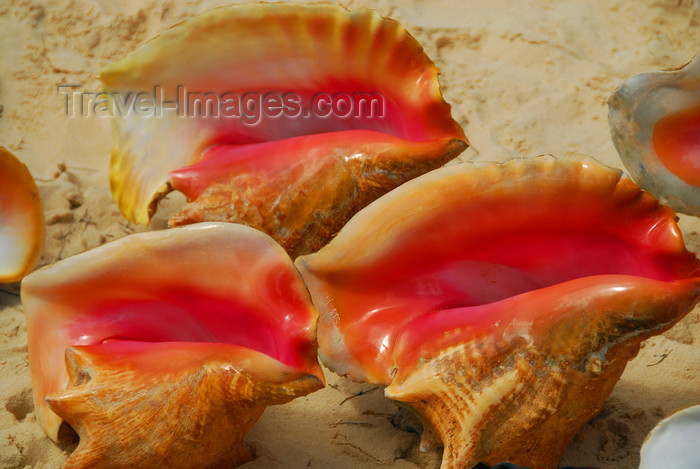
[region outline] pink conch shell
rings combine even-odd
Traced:
[[[644,188],[674,209],[695,216],[700,216],[700,56],[696,56],[690,63],[676,70],[643,73],[627,79],[609,99],[609,119],[612,138],[620,157],[634,179]]]
[[[113,195],[124,216],[137,223],[148,223],[159,199],[173,188],[184,193],[191,203],[171,219],[171,226],[201,221],[226,221],[246,224],[271,234],[292,255],[315,251],[327,242],[358,209],[407,180],[444,164],[467,148],[463,131],[450,115],[450,106],[441,97],[437,68],[399,23],[369,10],[350,12],[336,5],[256,4],[215,9],[179,24],[102,71],[100,76],[106,92],[118,95],[112,100],[114,137],[110,177]],[[300,97],[299,114],[260,118],[253,124],[244,117],[244,109],[230,110],[214,97],[253,99],[270,94]],[[318,116],[307,112],[313,97],[319,93],[346,94],[354,99],[361,92],[380,101],[355,104],[351,117]],[[118,112],[120,102],[128,103],[141,91],[169,101],[160,116],[144,116],[144,112]],[[199,110],[195,93],[208,93],[213,100],[206,116]],[[167,112],[179,98],[181,105],[177,111]],[[375,113],[369,118],[361,106]],[[263,112],[263,104],[257,103],[259,114]]]
[[[6,283],[19,281],[30,272],[38,260],[42,250],[44,231],[44,222],[42,206],[37,186],[25,165],[4,148],[0,146],[0,283]]]
[[[303,284],[288,255],[271,238],[249,227],[231,224],[205,223],[176,229],[132,235],[62,261],[27,276],[22,284],[22,300],[26,311],[31,371],[37,418],[49,436],[56,441],[63,418],[77,431],[81,440],[66,467],[209,467],[238,464],[250,458],[241,439],[269,404],[280,404],[323,387],[323,376],[316,358],[315,329],[316,315]]]
[[[330,369],[355,379],[388,385],[385,395],[410,404],[432,424],[445,445],[442,468],[471,467],[480,462],[510,461],[530,467],[554,468],[578,429],[599,410],[642,340],[669,328],[692,308],[700,293],[700,264],[685,248],[674,214],[620,172],[583,157],[558,160],[550,156],[529,160],[517,159],[505,164],[453,165],[422,176],[385,195],[358,213],[326,247],[296,261],[319,313],[318,339],[321,358]]]

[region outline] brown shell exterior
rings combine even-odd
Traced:
[[[334,92],[359,86],[355,91],[384,92],[390,100],[401,104],[402,112],[420,119],[428,141],[458,139],[466,149],[465,133],[451,115],[450,106],[442,97],[438,79],[439,71],[416,40],[396,21],[385,18],[375,11],[367,9],[350,12],[341,6],[329,4],[306,5],[260,2],[213,9],[173,27],[102,71],[100,77],[107,92],[124,93],[152,90],[154,85],[160,86],[168,100],[177,97],[180,84],[192,91],[205,91],[217,94],[232,92],[243,93],[255,90],[305,93]],[[162,120],[151,120],[147,126],[137,115],[116,116],[112,121],[115,139],[110,170],[110,185],[115,201],[126,218],[140,224],[148,224],[159,199],[168,192],[169,172],[197,162],[203,151],[213,144],[225,141],[231,129],[248,134],[250,129],[242,125],[224,128],[214,119],[184,119],[166,114]],[[297,123],[291,126],[277,122],[275,139],[300,135]],[[301,133],[329,132],[333,127],[322,126]],[[235,44],[235,47],[210,47],[214,44]],[[348,86],[339,88],[335,85],[346,80]]]
[[[618,357],[606,364],[604,372],[587,368],[583,372],[572,364],[560,364],[561,368],[553,368],[532,349],[516,351],[518,344],[505,346],[486,341],[449,350],[429,363],[434,379],[429,385],[435,392],[428,397],[406,401],[432,424],[444,444],[442,469],[471,467],[482,461],[490,465],[505,461],[535,468],[557,468],[561,456],[570,442],[583,425],[599,412],[625,368],[626,362],[637,354],[639,346],[626,345]],[[483,395],[494,390],[499,393],[498,399],[484,409],[481,405],[480,399],[489,399]],[[499,385],[504,382],[508,384],[501,392]],[[498,358],[511,353],[505,360]]]
[[[607,303],[605,298],[594,300],[586,311],[573,311],[551,321],[533,324],[526,333],[518,332],[492,336],[483,336],[447,349],[438,356],[424,363],[402,383],[394,383],[386,389],[386,396],[409,404],[431,423],[445,445],[441,469],[472,467],[479,463],[496,464],[504,461],[539,469],[555,469],[569,443],[584,424],[598,413],[622,374],[628,361],[636,356],[643,340],[668,329],[694,307],[700,293],[700,281],[695,279],[679,283],[646,299],[621,298],[618,303]]]
[[[269,234],[293,257],[317,251],[329,242],[353,215],[376,199],[409,180],[443,165],[461,153],[468,146],[462,140],[448,139],[430,147],[433,159],[396,149],[396,157],[390,159],[381,154],[366,154],[362,159],[328,158],[313,166],[301,163],[290,168],[272,183],[263,176],[244,174],[234,176],[228,181],[210,186],[196,199],[173,216],[168,222],[171,227],[206,221],[219,221],[244,224]]]
[[[322,384],[318,378],[308,375],[287,383],[266,383],[243,371],[238,371],[226,361],[208,361],[198,368],[146,379],[138,368],[114,368],[93,358],[88,350],[77,347],[67,349],[66,359],[71,385],[66,389],[46,396],[52,410],[72,426],[80,437],[80,444],[67,461],[64,469],[157,467],[178,468],[230,468],[252,460],[243,443],[243,438],[262,414],[267,405],[282,404],[321,388]]]

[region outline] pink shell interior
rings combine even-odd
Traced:
[[[149,286],[148,295],[138,295],[138,281],[133,285],[119,285],[125,289],[133,289],[135,299],[116,299],[112,297],[86,295],[81,305],[81,311],[73,316],[63,333],[68,336],[70,345],[92,345],[115,341],[170,342],[199,342],[236,344],[258,351],[292,367],[303,369],[308,367],[304,360],[311,348],[308,338],[298,333],[309,328],[308,321],[292,312],[306,307],[304,300],[291,286],[296,280],[290,270],[281,268],[270,271],[264,278],[259,279],[260,303],[251,303],[235,296],[213,295],[206,291],[183,283],[174,282],[160,288]],[[271,314],[271,308],[277,313]],[[282,314],[282,320],[276,314]]]
[[[182,348],[205,351],[218,346],[234,366],[246,357],[262,354],[270,359],[257,358],[262,367],[245,370],[262,377],[278,374],[303,373],[315,375],[323,382],[323,376],[316,358],[315,327],[316,315],[300,278],[287,254],[272,239],[257,231],[240,225],[204,223],[177,229],[133,235],[65,260],[35,273],[25,279],[22,286],[22,298],[27,316],[31,371],[39,420],[55,440],[58,429],[56,418],[45,406],[43,397],[66,387],[68,378],[64,363],[65,351],[68,346],[107,346],[114,355],[129,357],[137,342],[141,351],[151,347],[152,369],[183,367],[183,363],[168,358],[168,349]],[[195,343],[208,344],[203,348]],[[160,353],[162,362],[157,362]]]
[[[322,353],[330,356],[331,366],[355,376],[389,384],[394,360],[405,361],[404,352],[394,353],[398,335],[407,334],[413,338],[403,350],[411,350],[445,337],[460,322],[457,340],[493,324],[507,307],[502,301],[581,278],[599,278],[603,289],[609,281],[638,277],[668,282],[700,275],[700,267],[693,254],[686,251],[672,212],[618,173],[591,163],[573,161],[560,165],[567,170],[553,170],[537,179],[504,175],[500,182],[487,180],[493,173],[477,170],[461,179],[456,177],[461,170],[457,167],[439,170],[410,182],[369,206],[344,228],[334,241],[318,253],[297,260],[317,306],[329,309],[320,312],[319,339]],[[430,186],[430,181],[438,181],[440,171],[455,180],[448,184]],[[361,364],[362,372],[347,366],[349,360]],[[335,340],[341,341],[351,359],[336,347]],[[352,246],[364,246],[361,252],[352,251]],[[576,172],[574,179],[565,172]]]
[[[437,69],[418,43],[398,22],[384,18],[371,9],[350,12],[337,5],[261,4],[218,8],[179,24],[102,71],[100,77],[108,92],[120,93],[123,100],[130,92],[151,91],[158,84],[166,100],[180,100],[179,113],[184,113],[184,104],[188,102],[191,119],[167,112],[162,118],[152,119],[117,115],[113,122],[115,134],[111,174],[111,186],[116,201],[127,218],[145,224],[150,217],[148,210],[154,197],[167,191],[165,184],[171,172],[212,156],[207,150],[221,146],[235,159],[245,159],[250,150],[246,145],[258,145],[257,163],[263,165],[278,152],[292,147],[297,159],[314,150],[310,140],[284,141],[305,135],[322,135],[330,142],[334,133],[340,144],[334,151],[342,151],[345,132],[359,130],[373,131],[394,142],[466,141],[463,130],[450,114],[450,106],[441,97]],[[336,112],[324,117],[311,112],[312,97],[321,93],[331,97],[343,93],[353,99],[359,95],[379,95],[383,102],[383,117],[370,117],[355,104],[352,116]],[[271,93],[282,99],[292,92],[302,101],[289,113],[262,112],[264,97]],[[222,111],[217,118],[202,112],[207,107],[204,92],[219,96],[214,108]],[[188,175],[197,176],[194,167]],[[444,150],[431,157],[443,156]],[[251,102],[256,108],[246,110]],[[258,122],[256,116],[267,115]]]

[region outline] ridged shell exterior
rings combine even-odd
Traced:
[[[253,167],[222,182],[214,183],[170,219],[169,226],[177,226],[205,221],[221,221],[244,224],[270,234],[293,258],[316,251],[325,245],[355,213],[377,198],[406,181],[444,164],[459,154],[465,146],[459,140],[419,142],[409,142],[382,136],[380,141],[372,141],[354,132],[343,132],[342,141],[335,133],[310,136],[302,151],[294,154],[295,158],[282,164],[283,169],[272,174],[257,170]],[[172,173],[173,176],[192,171],[186,168]]]
[[[445,446],[442,468],[471,467],[480,462],[510,461],[530,467],[555,468],[569,440],[599,409],[643,339],[666,330],[693,308],[700,294],[700,264],[686,249],[672,212],[621,173],[586,157],[563,159],[542,157],[531,160],[514,160],[504,164],[459,165],[443,168],[412,180],[361,210],[324,249],[296,261],[319,313],[318,334],[321,360],[332,370],[357,380],[386,384],[386,396],[411,404],[434,426]]]
[[[318,222],[317,217],[344,222],[369,200],[424,172],[442,165],[467,148],[463,131],[450,115],[450,107],[441,97],[437,68],[401,25],[370,10],[349,11],[333,5],[253,4],[220,8],[188,20],[167,31],[119,61],[105,68],[100,75],[106,93],[118,93],[123,98],[140,91],[152,92],[157,84],[165,99],[175,99],[180,84],[192,92],[235,93],[291,92],[309,97],[317,93],[356,92],[379,93],[386,99],[386,118],[372,120],[294,117],[267,120],[256,126],[242,124],[240,119],[186,118],[169,112],[158,118],[144,118],[133,112],[112,118],[115,141],[112,153],[110,178],[113,195],[123,214],[131,221],[147,224],[159,199],[178,183],[168,179],[171,172],[207,158],[202,153],[214,144],[261,144],[255,160],[262,161],[279,153],[290,153],[290,161],[267,173],[237,168],[223,187],[213,188],[202,200],[174,220],[174,224],[189,223],[191,219],[241,222],[267,231],[293,253],[300,250],[287,246],[301,238],[317,237],[323,245],[338,229]],[[286,142],[298,136],[329,134],[328,153],[305,165],[304,160],[324,145]],[[373,144],[358,137],[333,143],[331,133],[367,129],[386,135],[386,141]],[[305,198],[319,181],[330,187],[337,183],[340,193]],[[373,190],[349,194],[342,189],[359,176],[361,184],[373,186]],[[348,159],[358,160],[364,166],[361,172],[344,165]],[[291,240],[282,235],[291,226],[295,228]],[[287,212],[279,201],[291,200]],[[230,212],[216,213],[224,206]],[[336,204],[328,208],[328,200]],[[357,198],[343,203],[349,197]]]
[[[195,467],[210,467],[228,462],[227,452],[243,455],[242,437],[267,405],[279,403],[323,387],[323,376],[316,358],[315,325],[317,316],[299,276],[285,251],[266,235],[243,225],[205,223],[164,231],[135,234],[72,257],[28,275],[22,283],[22,300],[27,318],[30,363],[37,420],[52,439],[57,440],[63,418],[79,433],[82,442],[69,461],[69,467],[92,467],[97,460],[101,467],[131,467],[143,460],[173,468],[177,457]],[[223,438],[221,432],[233,432]]]
[[[44,232],[44,221],[42,205],[38,189],[34,180],[25,165],[21,162],[5,148],[0,147],[0,283],[16,282],[20,280],[33,269],[40,256],[43,244]]]
[[[695,216],[700,215],[700,187],[690,184],[668,170],[657,155],[652,139],[654,127],[659,120],[668,115],[700,104],[700,56],[696,56],[690,63],[677,70],[650,72],[633,76],[620,85],[608,101],[610,129],[615,146],[626,168],[637,183],[675,210]]]
[[[219,344],[188,344],[167,343],[136,348],[125,353],[106,346],[68,347],[66,361],[71,383],[67,389],[50,394],[45,398],[51,409],[67,421],[80,436],[80,444],[65,464],[66,469],[151,467],[188,468],[233,467],[253,459],[243,444],[243,438],[269,405],[282,404],[322,388],[319,377],[299,372],[253,350]],[[149,368],[145,371],[143,364],[146,358],[150,359]]]
[[[532,468],[556,469],[566,448],[583,425],[599,412],[623,372],[628,361],[635,357],[643,340],[666,330],[693,308],[700,294],[700,278],[670,283],[643,279],[614,279],[597,285],[581,285],[586,279],[549,287],[551,300],[542,302],[531,292],[531,305],[524,304],[514,313],[525,316],[536,311],[534,318],[519,325],[515,320],[510,325],[447,347],[435,357],[425,359],[416,369],[393,381],[385,390],[386,396],[410,404],[433,425],[445,445],[441,468],[471,467],[480,462],[491,464],[508,461]]]

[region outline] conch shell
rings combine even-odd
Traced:
[[[316,357],[315,328],[317,316],[297,271],[284,250],[266,235],[248,227],[231,224],[205,223],[172,230],[135,234],[72,257],[28,275],[22,283],[22,301],[26,311],[31,371],[37,419],[51,439],[57,440],[63,419],[81,436],[79,446],[66,463],[69,468],[108,467],[229,467],[251,459],[241,440],[268,405],[284,403],[323,387],[324,378]]]
[[[185,194],[191,203],[170,220],[171,226],[203,221],[225,221],[249,225],[270,234],[293,256],[314,251],[324,245],[353,214],[373,200],[411,178],[443,165],[464,150],[468,144],[460,126],[451,118],[449,105],[442,99],[437,68],[399,23],[369,10],[350,12],[336,5],[299,5],[274,3],[219,8],[180,23],[101,72],[105,92],[111,95],[114,139],[110,176],[112,193],[122,213],[133,222],[146,224],[155,210],[158,200],[174,188]],[[312,100],[324,92],[326,97],[354,98],[352,115],[321,115],[310,111]],[[162,106],[151,114],[119,110],[141,93],[153,94]],[[261,115],[269,95],[275,102],[274,117]]]
[[[329,244],[316,253],[295,260],[319,313],[319,354],[328,368],[354,379],[387,385],[385,396],[410,404],[431,423],[444,444],[442,468],[458,468],[509,461],[530,467],[555,468],[572,436],[597,412],[644,339],[668,329],[694,306],[700,293],[700,263],[686,250],[673,213],[621,173],[586,157],[560,159],[541,157],[531,160],[519,159],[503,164],[463,164],[442,168],[412,180],[361,210]]]
[[[691,62],[677,70],[650,72],[634,76],[623,83],[609,99],[609,120],[613,141],[622,160],[632,176],[640,185],[675,210],[695,216],[700,216],[700,56],[696,56]]]
[[[676,412],[663,420],[651,431],[641,449],[640,454],[640,469],[685,469],[697,466],[700,459],[700,447],[699,443],[700,427],[700,404]]]
[[[33,269],[40,256],[43,244],[44,232],[44,221],[41,200],[37,186],[26,166],[22,163],[4,147],[0,147],[0,283],[17,282]]]

